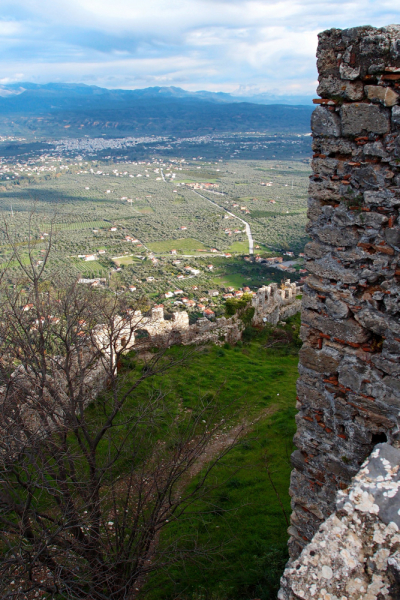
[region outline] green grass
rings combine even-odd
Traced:
[[[102,220],[98,220],[96,221],[80,221],[64,223],[57,223],[53,224],[53,228],[57,231],[65,231],[63,230],[72,231],[90,228],[98,229],[103,228],[110,228],[111,224],[110,222],[106,222]],[[43,231],[49,231],[51,226],[50,224],[43,224]]]
[[[237,241],[232,243],[229,247],[227,251],[230,252],[245,254],[248,253],[249,249],[248,241]]]
[[[253,274],[250,269],[246,274],[232,268],[233,269],[222,269],[221,275],[217,273],[213,280],[214,284],[224,287],[232,286],[236,288],[240,288],[245,286],[258,287],[265,285],[273,279],[267,271],[260,276],[257,271]]]
[[[125,256],[114,259],[113,258],[114,263],[118,266],[123,265],[129,265],[134,263],[137,262],[137,259],[132,256]]]
[[[89,261],[87,262],[81,259],[71,259],[71,263],[78,269],[82,277],[92,278],[93,277],[104,277],[108,274],[108,269],[103,266],[99,261]]]
[[[287,525],[285,517],[268,475],[266,463],[287,515],[290,515],[289,480],[291,467],[289,462],[295,425],[294,421],[297,371],[297,345],[289,345],[271,350],[264,347],[269,332],[264,330],[242,346],[220,348],[211,345],[199,352],[195,352],[186,366],[172,369],[161,377],[145,383],[139,394],[145,394],[158,386],[168,392],[167,399],[173,412],[186,409],[195,410],[201,397],[208,394],[214,394],[226,417],[249,423],[261,415],[235,449],[227,455],[212,474],[212,482],[219,486],[210,496],[207,503],[196,508],[204,512],[200,518],[179,520],[165,528],[159,544],[169,544],[176,539],[196,539],[201,546],[221,547],[219,551],[195,562],[173,567],[152,577],[144,591],[144,600],[228,600],[275,599],[277,586],[286,560]],[[178,357],[183,350],[179,347],[174,347],[167,352]],[[292,333],[292,324],[299,320],[295,316],[285,328]],[[250,338],[255,330],[250,330]]]
[[[289,455],[292,449],[291,439],[294,433],[294,408],[290,402],[287,408],[283,408],[260,424],[227,457],[214,473],[214,481],[223,483],[209,498],[208,511],[196,528],[198,542],[215,546],[221,545],[221,552],[202,561],[186,565],[184,570],[176,568],[169,569],[167,577],[160,575],[153,580],[148,594],[143,595],[148,600],[193,600],[199,598],[225,600],[253,599],[268,600],[275,599],[279,578],[286,560],[287,524],[278,499],[274,491],[265,466],[267,459],[273,483],[279,493],[286,515],[290,515],[290,499],[288,493],[290,470]],[[173,524],[165,536],[165,541],[171,542],[173,538],[191,534],[185,522]],[[271,572],[271,559],[279,562],[278,572]]]
[[[251,281],[248,281],[242,274],[238,273],[224,273],[219,276],[214,277],[213,280],[214,283],[223,287],[227,287],[231,286],[237,288],[243,287],[243,286],[251,284]]]
[[[174,249],[183,254],[196,254],[198,249],[207,249],[201,242],[192,238],[184,238],[182,239],[170,240],[166,240],[158,242],[152,242],[148,243],[149,249],[155,252],[160,253],[165,253],[169,252]]]

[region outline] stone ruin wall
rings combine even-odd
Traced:
[[[400,25],[383,28],[362,27],[345,30],[331,29],[320,34],[317,54],[319,77],[318,94],[322,97],[312,116],[313,158],[309,192],[308,232],[312,240],[305,249],[309,274],[303,291],[301,336],[303,341],[299,364],[297,429],[290,490],[292,507],[289,547],[291,558],[295,559],[334,510],[338,491],[346,489],[378,442],[386,442],[395,447],[399,441],[400,375],[400,105]],[[317,587],[294,596],[281,590],[280,598],[390,598],[389,592],[357,592],[334,595],[325,587]],[[296,569],[304,573],[304,561],[311,553],[307,547]],[[373,561],[364,565],[365,572],[378,566]],[[316,583],[324,576],[314,574]],[[355,523],[364,526],[357,516]],[[337,521],[336,537],[340,537]]]
[[[185,311],[173,313],[172,319],[164,320],[164,308],[161,304],[152,308],[149,316],[144,315],[139,311],[135,311],[126,328],[126,333],[121,329],[121,342],[125,337],[131,341],[126,349],[129,350],[137,346],[145,350],[151,347],[163,347],[178,344],[201,344],[209,342],[220,344],[227,342],[233,344],[241,339],[244,325],[238,316],[234,316],[229,318],[221,317],[211,321],[207,318],[200,318],[193,324],[189,325],[189,314]],[[301,292],[301,288],[287,279],[280,287],[275,283],[259,288],[252,300],[252,306],[255,310],[252,322],[253,326],[262,326],[268,323],[275,325],[300,311],[301,302],[297,297]],[[131,327],[138,330],[147,332],[148,338],[141,338],[131,332]]]
[[[301,307],[301,300],[297,298],[303,289],[295,283],[291,283],[288,278],[279,289],[276,283],[259,288],[252,301],[252,305],[255,310],[254,316],[251,323],[255,326],[261,326],[267,323],[275,325],[300,311]]]

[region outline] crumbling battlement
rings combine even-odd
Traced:
[[[186,311],[174,312],[171,319],[164,319],[164,305],[157,305],[152,308],[149,315],[143,315],[140,310],[134,312],[126,322],[126,328],[121,328],[119,342],[127,351],[138,345],[142,348],[170,346],[176,344],[200,344],[210,342],[219,344],[227,342],[234,344],[241,338],[244,325],[237,315],[229,318],[221,317],[211,321],[207,318],[199,318],[195,324],[189,325],[189,316]],[[288,279],[278,288],[276,283],[259,288],[252,300],[252,305],[255,310],[253,320],[253,325],[262,325],[268,322],[275,325],[280,321],[293,315],[300,311],[301,303],[296,297],[302,289]]]
[[[337,491],[346,488],[378,441],[395,443],[399,436],[400,382],[400,106],[400,25],[379,29],[365,27],[343,30],[332,29],[319,34],[318,59],[320,104],[312,115],[313,148],[314,152],[309,192],[308,232],[312,239],[305,249],[309,274],[303,291],[301,332],[303,343],[300,353],[296,450],[292,456],[293,470],[291,480],[292,511],[289,548],[292,557],[297,557],[305,545],[311,540],[321,524],[333,511]]]
[[[255,326],[261,325],[268,323],[275,325],[280,321],[293,315],[300,311],[301,301],[295,297],[300,294],[302,288],[298,287],[296,283],[291,283],[290,279],[286,279],[280,287],[275,283],[259,288],[252,301],[252,305],[255,310],[254,316],[252,322]]]
[[[158,305],[151,309],[150,315],[144,315],[138,310],[127,321],[126,334],[122,328],[120,336],[122,342],[125,335],[130,334],[130,341],[125,350],[129,350],[136,346],[142,349],[153,347],[164,347],[179,344],[199,344],[209,342],[219,343],[224,342],[234,343],[240,339],[243,327],[242,323],[236,316],[228,319],[224,317],[218,318],[214,321],[204,318],[198,319],[195,324],[189,325],[189,314],[185,311],[173,313],[172,319],[164,319],[164,306]]]

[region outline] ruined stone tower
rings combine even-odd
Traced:
[[[345,30],[331,29],[320,34],[317,54],[319,77],[318,93],[322,98],[312,117],[313,147],[314,152],[309,192],[308,232],[312,239],[305,249],[309,274],[304,290],[302,306],[302,338],[304,343],[300,354],[297,427],[290,492],[293,510],[289,544],[291,556],[295,558],[315,534],[319,526],[333,511],[337,490],[346,488],[376,444],[387,441],[395,445],[399,437],[400,401],[400,122],[400,25],[383,28],[362,27]]]

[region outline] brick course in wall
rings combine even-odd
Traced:
[[[400,25],[383,28],[361,27],[345,30],[334,29],[320,33],[317,53],[319,80],[317,107],[312,116],[313,158],[309,192],[308,232],[312,240],[305,249],[309,274],[304,289],[302,305],[302,348],[300,353],[296,450],[292,456],[293,470],[291,480],[292,511],[289,548],[294,559],[314,535],[320,525],[333,511],[337,490],[345,489],[377,442],[397,443],[399,435],[400,384],[400,127]]]

